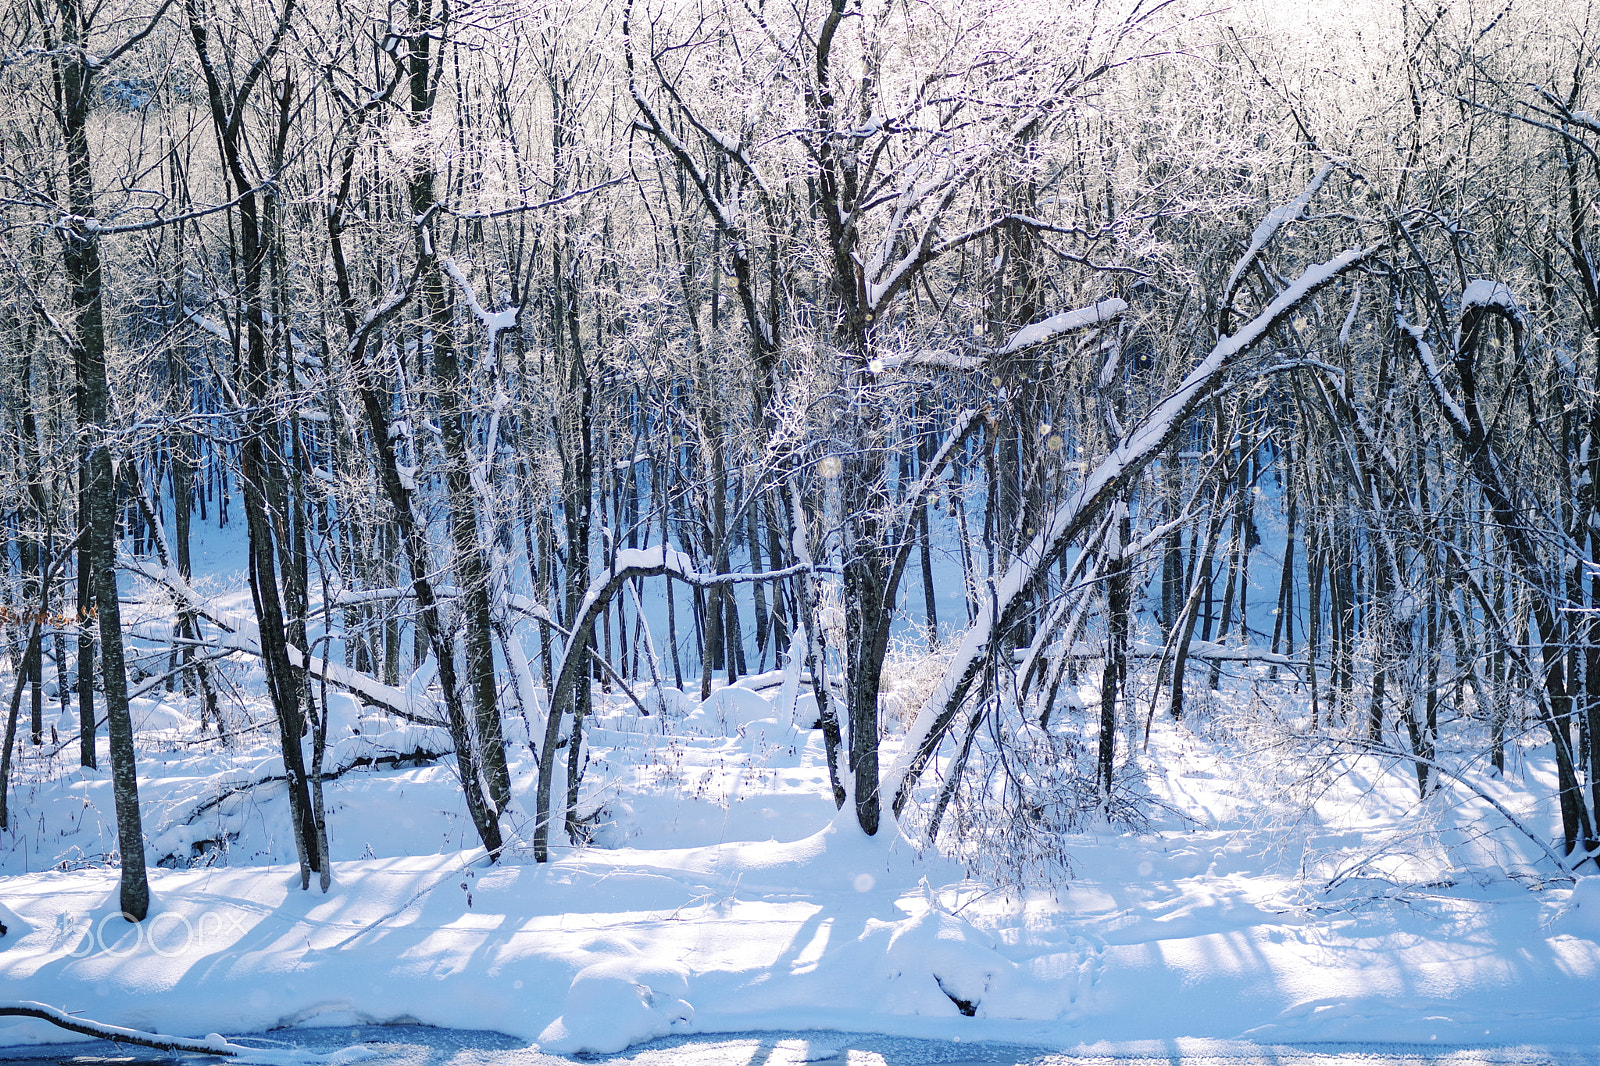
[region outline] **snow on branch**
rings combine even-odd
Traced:
[[[732,211],[716,194],[711,183],[686,144],[661,118],[650,104],[638,84],[631,32],[632,7],[630,3],[625,9],[621,25],[629,92],[644,120],[633,123],[633,127],[656,138],[689,174],[707,208],[715,218],[719,227],[733,240],[742,242],[742,232]],[[670,80],[663,75],[660,80],[671,89]]]
[[[1110,322],[1128,312],[1127,302],[1117,298],[1108,298],[1088,307],[1062,312],[1024,327],[1002,345],[990,353],[996,356],[1004,356],[1051,341],[1065,334]]]
[[[158,207],[134,207],[127,210],[140,210],[150,212],[154,217],[147,221],[138,223],[106,224],[95,218],[68,214],[62,215],[56,224],[56,228],[84,236],[98,237],[146,232],[171,226],[180,225],[232,209],[248,198],[275,190],[278,185],[278,175],[259,181],[249,189],[228,201],[203,208],[199,208],[174,216],[162,216]]]
[[[1411,323],[1397,312],[1395,325],[1402,335],[1409,340],[1424,370],[1437,400],[1451,422],[1456,433],[1464,440],[1471,436],[1471,427],[1465,411],[1450,392],[1443,379],[1442,373],[1433,353],[1432,346],[1426,341],[1424,328]]]
[[[573,668],[573,651],[587,643],[585,636],[595,619],[625,581],[638,577],[668,575],[692,585],[702,587],[783,579],[803,572],[809,568],[805,563],[782,569],[757,573],[705,573],[697,570],[689,555],[665,545],[656,545],[647,548],[619,550],[611,563],[593,579],[575,614],[571,630],[573,637],[563,654],[557,673],[559,679],[551,706],[559,709],[570,685],[568,674]]]
[[[933,244],[937,229],[936,222],[950,206],[960,187],[953,171],[919,184],[912,180],[903,188],[895,211],[887,225],[880,245],[862,268],[864,293],[867,306],[876,313],[913,280],[916,271],[927,263],[994,228],[999,222],[991,222],[938,245]],[[910,246],[905,255],[891,265],[889,259],[908,221],[934,193],[940,193],[936,205],[925,210],[931,219],[915,241],[906,241]]]
[[[185,307],[184,314],[190,323],[200,330],[212,336],[229,345],[233,344],[233,338],[223,324],[196,309]]]
[[[1292,200],[1269,211],[1253,232],[1249,246],[1234,268],[1224,288],[1223,307],[1230,305],[1238,285],[1255,262],[1260,253],[1285,224],[1298,220],[1335,167],[1331,162],[1321,168],[1299,195]]]
[[[881,374],[905,366],[930,370],[942,370],[964,372],[982,370],[988,363],[983,355],[966,355],[944,350],[928,350],[906,353],[875,356],[868,361],[868,369],[875,374]]]
[[[440,257],[439,261],[443,270],[456,283],[475,318],[482,324],[492,347],[499,332],[516,328],[520,307],[514,305],[497,312],[490,312],[480,303],[469,280],[454,260],[448,257]]]
[[[410,280],[405,287],[392,293],[365,315],[355,329],[351,331],[346,347],[347,354],[354,355],[358,354],[368,336],[389,317],[407,304],[411,298],[417,273],[415,268]]]
[[[619,574],[624,570],[633,571],[650,570],[657,574],[668,574],[688,584],[705,587],[783,579],[801,572],[807,567],[798,565],[778,570],[755,573],[707,573],[695,569],[691,559],[687,554],[663,545],[657,545],[648,548],[619,550],[610,565],[596,581],[601,581],[609,574]]]
[[[501,209],[471,211],[455,209],[441,204],[440,211],[454,218],[465,220],[488,220],[545,210],[617,185],[627,180],[627,176],[619,176],[596,184],[548,198],[540,202],[516,204]]]
[[[1600,122],[1591,114],[1585,111],[1573,108],[1554,93],[1544,87],[1535,87],[1540,96],[1553,106],[1562,120],[1590,132],[1600,133]]]
[[[1458,359],[1465,355],[1474,330],[1485,314],[1500,315],[1512,325],[1516,348],[1520,351],[1529,328],[1526,313],[1510,289],[1501,282],[1484,279],[1471,281],[1462,292],[1460,300],[1460,322],[1454,342]]]
[[[1509,288],[1501,282],[1484,279],[1471,281],[1463,291],[1461,298],[1461,306],[1463,314],[1474,308],[1494,308],[1524,324],[1526,319],[1522,308]]]

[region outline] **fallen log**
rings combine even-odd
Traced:
[[[197,1039],[146,1032],[81,1018],[49,1005],[34,1001],[0,1001],[0,1017],[30,1017],[48,1022],[60,1028],[86,1036],[165,1051],[181,1051],[235,1057],[245,1054],[259,1054],[259,1050],[232,1043],[217,1034],[208,1034],[205,1038]]]

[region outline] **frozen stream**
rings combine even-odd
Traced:
[[[1600,1045],[1488,1047],[1364,1043],[1283,1045],[1187,1040],[1101,1047],[1070,1052],[991,1042],[966,1043],[823,1031],[779,1031],[672,1038],[638,1046],[616,1055],[582,1057],[579,1062],[637,1066],[953,1066],[988,1064],[999,1066],[1329,1066],[1352,1063],[1375,1066],[1600,1066]],[[238,1043],[302,1053],[288,1056],[312,1065],[324,1054],[361,1045],[370,1054],[344,1052],[333,1061],[370,1063],[374,1066],[474,1066],[478,1064],[526,1064],[530,1066],[569,1066],[574,1060],[546,1054],[501,1033],[401,1025],[307,1029],[234,1038]],[[236,1061],[214,1056],[181,1054],[118,1046],[104,1040],[0,1049],[0,1063],[64,1064],[71,1066],[160,1063],[188,1066]]]

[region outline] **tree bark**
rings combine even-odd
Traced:
[[[58,40],[49,41],[57,107],[66,155],[68,199],[72,220],[62,220],[63,263],[76,319],[72,345],[76,375],[75,404],[79,427],[85,525],[79,559],[99,624],[101,669],[121,865],[120,904],[124,917],[137,923],[147,915],[149,900],[132,724],[129,714],[115,553],[115,486],[112,451],[116,443],[110,420],[110,390],[107,372],[103,274],[98,235],[79,222],[98,215],[87,126],[97,91],[89,47],[90,24],[96,9],[84,10],[80,0],[59,0]],[[87,667],[80,659],[80,692]],[[84,744],[93,744],[93,730]]]

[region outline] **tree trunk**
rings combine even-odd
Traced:
[[[237,195],[234,255],[239,279],[239,327],[244,349],[239,353],[242,392],[250,407],[243,415],[243,438],[240,448],[240,485],[246,514],[250,587],[257,618],[267,687],[275,712],[303,889],[309,888],[311,872],[323,873],[327,859],[317,848],[319,815],[314,808],[302,739],[308,733],[303,698],[308,686],[290,658],[291,623],[299,636],[304,622],[298,611],[286,619],[279,573],[280,563],[289,563],[290,607],[297,607],[292,521],[288,508],[288,484],[282,456],[283,430],[274,400],[268,336],[267,277],[273,193],[260,191],[245,165],[252,151],[243,138],[244,126],[235,119],[261,81],[251,77],[237,87],[225,87],[210,54],[210,26],[197,0],[184,2],[193,44],[205,81],[223,168]],[[286,0],[275,32],[254,69],[265,74],[282,42],[296,0]],[[292,100],[292,84],[286,79],[278,88],[275,156],[281,156]]]
[[[149,900],[132,724],[129,714],[115,553],[115,489],[103,295],[103,277],[98,236],[66,221],[59,229],[64,242],[63,262],[76,322],[72,350],[77,378],[75,397],[80,436],[85,524],[79,560],[99,625],[101,670],[121,866],[120,906],[125,919],[137,922],[147,915]],[[87,124],[96,94],[88,43],[90,13],[82,9],[79,0],[60,0],[60,41],[50,43],[66,157],[69,206],[73,219],[97,217]],[[80,659],[80,692],[88,666]],[[93,730],[83,743],[93,746]]]

